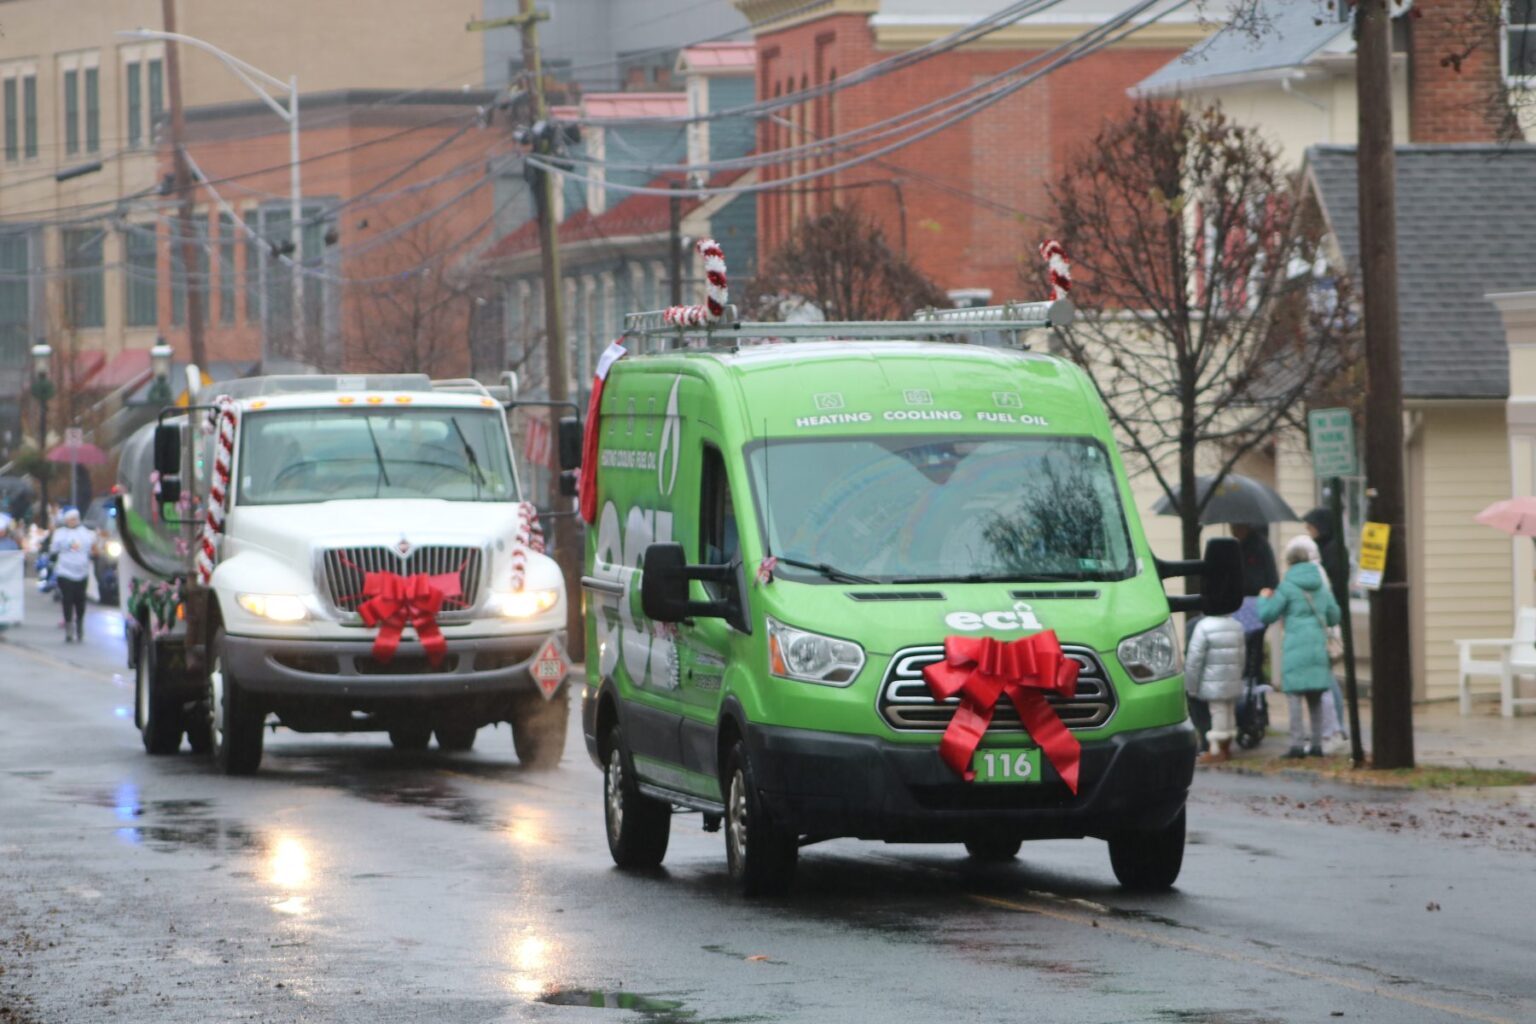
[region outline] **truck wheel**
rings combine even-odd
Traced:
[[[671,810],[669,805],[640,793],[620,727],[616,725],[609,731],[603,791],[607,840],[611,855],[616,865],[622,868],[655,868],[663,861],[669,843]]]
[[[725,840],[729,873],[746,897],[783,895],[792,883],[798,857],[798,837],[773,821],[758,790],[745,746],[739,739],[732,747],[726,759],[722,789],[726,793]]]
[[[182,736],[182,713],[179,701],[167,699],[166,690],[170,688],[160,676],[156,643],[140,629],[136,640],[135,675],[136,691],[135,718],[146,752],[151,755],[169,755],[179,752]]]
[[[986,836],[968,840],[963,844],[972,860],[985,863],[1000,863],[1013,860],[1017,855],[1022,845],[1022,839],[996,836]]]
[[[220,629],[214,633],[208,669],[212,751],[219,770],[228,775],[248,775],[257,772],[263,751],[265,713],[254,706],[226,665],[224,631]]]
[[[438,725],[435,731],[437,743],[440,750],[446,752],[466,752],[473,749],[478,729],[468,722]]]
[[[390,728],[388,734],[393,748],[398,751],[415,752],[426,751],[432,735],[431,727],[423,724],[411,723]]]
[[[564,752],[569,715],[569,693],[563,689],[552,698],[546,701],[541,693],[533,692],[516,695],[513,703],[511,726],[514,748],[519,760],[525,768],[539,771],[554,770],[557,766]]]
[[[1114,873],[1122,886],[1134,891],[1162,891],[1172,887],[1180,874],[1185,845],[1186,813],[1182,808],[1176,818],[1162,830],[1127,832],[1111,837],[1108,841],[1111,862]]]

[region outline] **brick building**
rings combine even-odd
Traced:
[[[951,292],[998,301],[1036,293],[1043,287],[1032,252],[1050,234],[1048,183],[1076,149],[1088,143],[1104,121],[1128,106],[1127,89],[1207,35],[1192,8],[1175,12],[1113,46],[1069,64],[980,113],[887,158],[759,198],[760,259],[783,242],[797,223],[834,204],[856,202],[881,220],[888,240],[905,247],[922,270]],[[786,0],[738,0],[753,26],[759,53],[757,92],[759,100],[788,96],[846,76],[883,58],[932,42],[1005,6],[1001,0],[976,0],[943,7],[919,0],[833,0],[811,5]],[[962,48],[923,61],[910,68],[797,105],[759,122],[759,149],[766,152],[876,123],[1035,58],[1126,9],[1122,0],[1064,0],[1045,13],[1024,19]],[[817,168],[804,160],[765,171],[764,180],[800,174]]]

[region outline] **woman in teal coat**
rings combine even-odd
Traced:
[[[1305,699],[1310,727],[1310,748],[1304,748],[1299,700],[1292,700],[1290,735],[1291,745],[1286,757],[1322,756],[1322,694],[1333,686],[1326,632],[1340,621],[1340,610],[1322,571],[1310,558],[1309,538],[1297,537],[1286,547],[1287,570],[1277,589],[1261,591],[1257,613],[1265,624],[1284,621],[1284,637],[1282,651],[1282,688],[1288,694]]]

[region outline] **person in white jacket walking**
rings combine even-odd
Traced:
[[[1236,703],[1242,693],[1246,646],[1243,625],[1231,616],[1206,615],[1197,622],[1191,635],[1185,669],[1186,692],[1209,704],[1211,721],[1207,736],[1209,749],[1199,757],[1200,763],[1224,762],[1231,759],[1231,746],[1236,734]]]

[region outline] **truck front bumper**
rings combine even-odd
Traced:
[[[311,697],[398,698],[436,698],[535,691],[538,687],[529,671],[542,646],[553,637],[564,643],[564,630],[538,635],[450,639],[447,655],[439,667],[431,666],[419,641],[403,641],[387,665],[374,657],[372,640],[318,641],[225,636],[225,667],[245,690],[254,694]]]
[[[956,842],[990,833],[1032,839],[1104,836],[1127,829],[1155,829],[1168,825],[1184,805],[1193,774],[1197,746],[1192,725],[1185,723],[1131,732],[1082,744],[1078,795],[1073,795],[1047,761],[1043,761],[1041,782],[981,784],[963,782],[940,760],[935,746],[891,743],[878,738],[749,725],[745,739],[759,785],[773,816],[800,834],[818,837],[851,837],[899,842]]]

